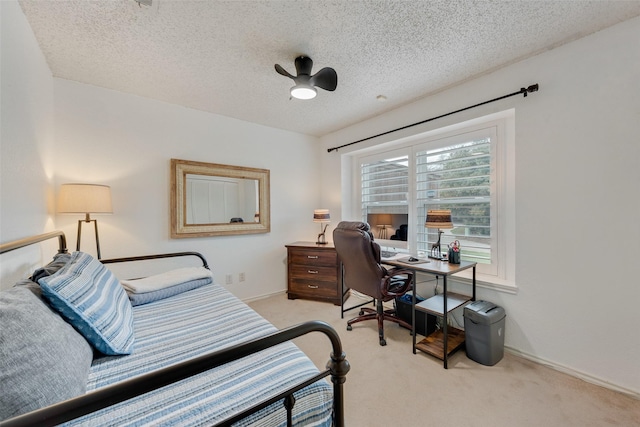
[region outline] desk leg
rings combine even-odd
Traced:
[[[475,301],[476,299],[476,266],[474,265],[472,269],[472,300]]]
[[[344,317],[344,297],[345,293],[344,280],[344,267],[342,263],[340,261],[341,286],[341,319],[345,318]]]
[[[444,364],[444,368],[448,370],[448,319],[447,310],[448,312],[447,303],[447,275],[444,275],[443,278],[443,330],[444,337],[443,335]]]
[[[415,313],[416,295],[416,279],[417,273],[415,270],[412,279],[412,301],[411,305],[412,317],[412,326],[411,330],[413,346],[412,344],[413,354],[416,354],[416,332],[415,321],[416,317]]]

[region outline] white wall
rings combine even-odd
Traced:
[[[228,288],[243,299],[284,291],[286,287],[286,244],[294,241],[315,239],[317,231],[312,219],[313,209],[319,206],[318,139],[112,91],[53,78],[18,2],[4,0],[0,5],[2,18],[2,107],[0,241],[4,242],[54,229],[63,229],[71,249],[75,249],[77,215],[55,215],[55,192],[63,182],[104,183],[112,187],[114,215],[98,215],[102,258],[184,250],[199,250],[207,257],[217,281],[224,283],[225,274],[232,274],[234,283]],[[271,232],[267,234],[181,239],[169,239],[169,161],[171,157],[269,169],[271,173]],[[2,287],[12,286],[16,275],[26,277],[38,263],[49,261],[54,252],[54,243],[37,249],[25,260],[25,253],[2,255]],[[96,254],[92,228],[83,227],[82,250]],[[245,272],[246,282],[238,283],[239,272]]]
[[[234,284],[227,287],[235,294],[244,299],[286,290],[286,244],[297,240],[315,238],[315,228],[311,218],[319,200],[319,167],[317,160],[319,149],[317,139],[122,93],[60,79],[54,79],[56,144],[55,160],[56,186],[70,181],[111,185],[114,215],[94,215],[99,223],[102,258],[184,250],[201,251],[209,260],[217,282],[225,283],[225,274],[234,274]],[[170,226],[169,195],[171,158],[270,169],[271,207],[271,233],[265,234],[179,239],[169,239]],[[77,215],[56,215],[56,225],[75,240]],[[91,228],[83,234],[82,249],[95,254]],[[238,283],[239,272],[245,272],[246,282]]]
[[[53,226],[53,170],[51,158],[54,137],[52,76],[33,34],[17,2],[4,2],[0,3],[1,72],[0,137],[1,154],[0,159],[0,242],[6,242],[51,230]],[[0,266],[1,287],[6,283],[13,283],[14,277],[32,273],[33,264],[40,261],[40,248],[4,254]]]
[[[640,18],[636,18],[404,107],[323,138],[323,198],[336,204],[343,190],[342,163],[349,163],[346,154],[357,148],[351,147],[327,154],[326,149],[420,121],[509,93],[538,82],[541,90],[523,99],[521,95],[358,145],[357,149],[510,108],[516,111],[516,295],[481,289],[478,297],[498,303],[506,309],[506,345],[519,352],[597,382],[640,395],[640,333],[637,328],[640,324],[640,291],[637,264],[640,259],[640,143],[640,96],[638,81],[640,66],[637,43],[640,38]]]

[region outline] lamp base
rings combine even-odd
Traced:
[[[317,238],[316,244],[320,245],[324,245],[327,244],[326,238],[325,237],[325,233],[323,232],[318,235],[318,240]]]
[[[321,233],[318,234],[317,240],[316,244],[323,245],[327,244],[325,233],[328,226],[328,224],[325,224],[324,229],[321,223],[320,227],[321,229]]]

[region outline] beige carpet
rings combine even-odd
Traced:
[[[463,349],[450,357],[448,370],[443,369],[441,361],[419,352],[415,356],[411,349],[411,337],[408,331],[392,323],[385,322],[386,347],[378,346],[376,321],[363,322],[355,325],[352,331],[346,331],[346,321],[357,314],[356,310],[345,314],[345,319],[340,319],[340,308],[328,303],[300,300],[289,300],[282,294],[249,303],[251,307],[279,328],[290,326],[308,320],[323,320],[332,325],[338,332],[351,367],[345,386],[345,409],[346,423],[349,427],[372,426],[462,426],[466,427],[537,426],[640,426],[640,400],[589,383],[505,352],[504,358],[493,367],[483,366],[467,358]],[[314,333],[296,340],[297,344],[322,370],[329,359],[330,344],[323,334]]]

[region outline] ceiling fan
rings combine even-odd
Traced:
[[[310,75],[313,64],[312,58],[304,56],[300,56],[295,59],[295,64],[297,76],[293,76],[278,64],[275,64],[275,70],[282,75],[293,79],[296,84],[290,90],[291,96],[300,99],[313,99],[317,94],[316,86],[329,91],[334,91],[337,86],[337,74],[334,69],[327,67],[323,68],[314,75]]]

